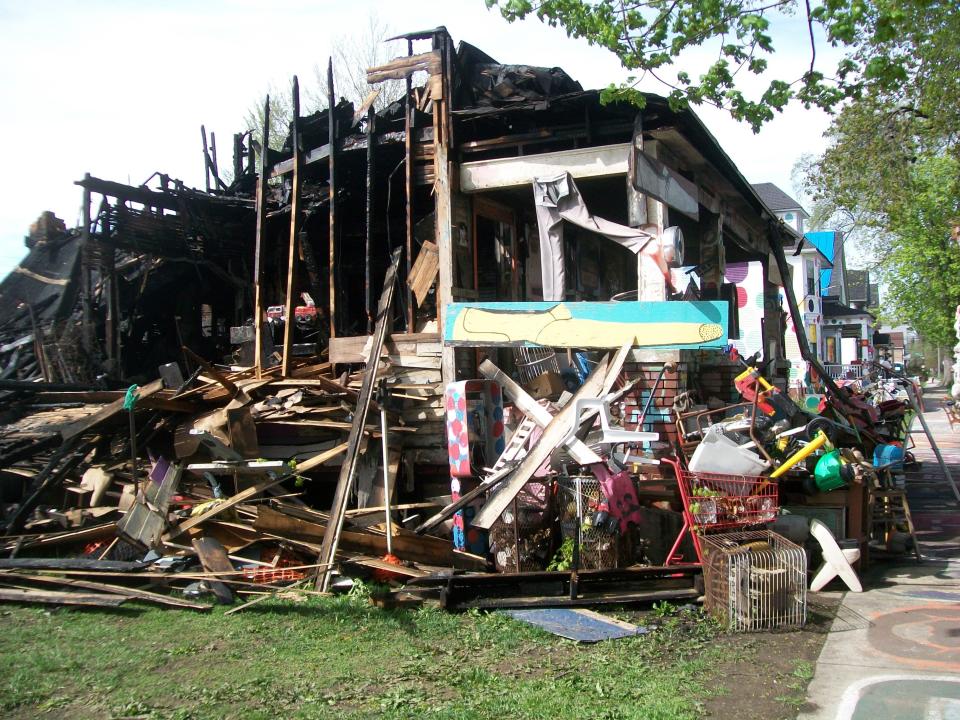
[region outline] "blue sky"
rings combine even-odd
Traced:
[[[532,20],[509,25],[479,0],[409,1],[263,0],[137,0],[40,0],[33,2],[0,1],[0,136],[6,140],[7,171],[0,178],[0,277],[10,270],[24,254],[23,237],[41,211],[51,209],[71,226],[78,222],[81,190],[72,183],[86,173],[136,185],[158,170],[198,187],[203,185],[200,124],[218,133],[221,161],[229,158],[230,137],[242,129],[245,112],[269,86],[288,87],[292,74],[311,79],[316,65],[325,65],[332,40],[360,32],[372,12],[398,33],[446,25],[455,41],[465,40],[481,48],[500,61],[562,67],[585,87],[602,87],[627,75],[613,55]],[[790,168],[801,154],[821,152],[828,115],[793,105],[757,135],[719,111],[703,108],[696,110],[750,182],[772,181],[791,193]],[[776,53],[770,70],[794,78],[809,61],[805,22],[795,17],[774,27]],[[705,49],[685,60],[684,68],[695,75],[711,57]],[[818,48],[818,58],[837,58],[829,48]],[[656,92],[662,87],[650,82],[643,87]]]

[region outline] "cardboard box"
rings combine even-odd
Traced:
[[[534,399],[556,399],[564,391],[565,387],[562,379],[557,372],[547,371],[536,377],[528,384],[526,389]]]

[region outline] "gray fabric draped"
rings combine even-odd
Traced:
[[[587,230],[600,234],[638,254],[654,236],[642,230],[626,226],[591,215],[571,175],[567,171],[555,176],[534,178],[533,186],[540,247],[543,293],[544,301],[560,301],[564,299],[565,285],[565,272],[563,250],[563,220],[567,221]]]

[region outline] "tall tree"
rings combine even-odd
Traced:
[[[338,97],[348,100],[358,108],[372,89],[366,82],[366,69],[387,62],[402,51],[398,41],[388,41],[392,32],[389,26],[371,12],[362,33],[338,37],[332,44],[330,55],[333,59],[335,91]],[[288,134],[292,111],[292,101],[289,85],[282,87],[271,85],[248,109],[244,117],[247,128],[252,130],[258,143],[262,134],[264,101],[267,94],[270,98],[271,116],[270,148],[277,150],[281,149]],[[312,81],[301,82],[302,113],[309,114],[327,107],[327,88],[326,63],[314,65]],[[380,92],[373,105],[378,111],[402,96],[406,86],[402,81],[393,80],[378,84]]]
[[[891,93],[917,74],[936,73],[937,57],[918,58],[913,49],[925,42],[924,33],[932,27],[938,32],[948,19],[955,24],[957,0],[681,0],[486,0],[487,7],[498,7],[505,18],[511,21],[531,15],[552,26],[561,26],[570,35],[611,50],[627,69],[638,73],[626,83],[606,90],[606,98],[626,98],[643,105],[637,85],[649,76],[669,87],[669,98],[675,106],[705,103],[728,110],[734,118],[748,122],[756,131],[792,100],[831,111],[846,99],[858,99],[871,92]],[[809,56],[800,59],[790,75],[772,78],[767,61],[775,52],[776,33],[795,31],[780,30],[777,22],[799,15],[805,22],[809,43]],[[704,73],[693,79],[688,70],[692,53],[706,47],[716,50],[716,58]],[[826,71],[817,67],[817,46],[825,43],[844,50],[841,61]],[[766,86],[761,94],[749,98],[744,88],[749,74],[764,78]]]
[[[829,146],[822,156],[805,164],[806,190],[814,198],[814,218],[823,226],[841,227],[854,234],[872,260],[874,271],[886,285],[885,302],[881,310],[886,319],[908,321],[930,342],[952,345],[952,326],[956,304],[960,303],[958,251],[949,241],[950,229],[960,213],[960,118],[956,109],[960,91],[960,10],[955,3],[900,1],[895,7],[904,20],[902,32],[883,41],[877,53],[903,57],[901,81],[869,84],[838,113],[828,133]]]

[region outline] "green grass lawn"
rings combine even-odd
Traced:
[[[312,598],[302,604],[271,600],[226,618],[217,608],[210,615],[130,604],[116,611],[5,606],[0,637],[0,676],[3,717],[104,718],[276,718],[634,718],[646,720],[702,717],[704,698],[724,692],[723,663],[749,661],[750,643],[725,642],[714,624],[688,612],[658,611],[646,618],[660,627],[650,635],[590,645],[571,643],[496,613],[448,614],[438,609],[383,610],[370,606],[362,593],[334,598]]]

